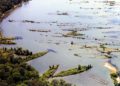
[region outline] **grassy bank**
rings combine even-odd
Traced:
[[[56,77],[62,77],[72,75],[78,74],[88,70],[92,68],[92,66],[91,65],[85,66],[78,65],[78,67],[76,68],[69,69],[65,71],[62,71],[55,75],[53,76]]]
[[[40,57],[48,53],[48,51],[41,51],[43,52],[39,52],[28,56],[24,58],[24,62],[25,60],[26,62]]]
[[[59,66],[59,65],[54,66],[53,64],[53,66],[49,66],[49,70],[46,71],[41,77],[44,79],[52,78],[54,74],[57,70]]]

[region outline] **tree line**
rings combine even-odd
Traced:
[[[22,57],[21,57],[21,53],[23,55],[27,52],[27,53],[31,51],[27,50],[23,50],[22,48],[12,48],[8,49],[4,47],[5,48],[0,48],[0,86],[72,86],[71,84],[67,83],[63,80],[54,80],[50,81],[46,79],[44,79],[39,75],[38,71],[36,71],[33,67],[26,63],[26,61],[23,61]],[[15,55],[16,51],[17,53],[18,54],[20,54],[20,55]],[[20,53],[18,53],[19,52],[17,51],[22,52]]]
[[[23,2],[24,1],[29,1],[27,0],[0,0],[0,16],[7,11],[14,7],[14,5],[16,5]]]

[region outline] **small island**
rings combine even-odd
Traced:
[[[76,68],[74,68],[63,71],[60,72],[53,76],[56,77],[62,77],[72,75],[78,74],[86,71],[92,68],[92,66],[91,65],[85,66],[78,65],[78,67]]]
[[[79,32],[75,30],[71,31],[67,32],[69,33],[63,34],[63,37],[72,37],[79,36],[83,36],[84,34],[77,33]]]
[[[8,45],[12,45],[17,44],[13,41],[17,39],[14,37],[7,37],[3,36],[2,32],[0,30],[0,44]]]

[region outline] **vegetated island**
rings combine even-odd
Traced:
[[[111,59],[112,58],[112,54],[110,53],[116,52],[120,52],[120,49],[118,48],[111,48],[107,46],[104,45],[106,44],[100,44],[99,48],[97,48],[97,52],[98,51],[106,58]]]
[[[84,72],[92,68],[92,66],[91,65],[85,66],[78,65],[78,67],[77,68],[73,68],[63,71],[60,72],[56,74],[55,73],[59,67],[59,65],[52,65],[54,66],[49,66],[49,70],[48,70],[43,74],[40,76],[44,79],[54,78],[57,77],[63,77],[77,74]]]
[[[92,66],[91,65],[85,66],[78,65],[78,67],[77,68],[73,68],[63,71],[60,72],[53,76],[56,77],[62,77],[72,75],[78,74],[86,71],[92,68]]]
[[[16,40],[16,38],[14,37],[3,37],[0,31],[0,44],[8,45],[6,44],[12,45],[17,44],[12,40]]]
[[[71,31],[67,32],[69,33],[63,34],[63,37],[72,37],[79,36],[83,36],[84,34],[77,33],[79,32],[75,30]]]

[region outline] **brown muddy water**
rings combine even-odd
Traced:
[[[60,64],[60,67],[57,72],[71,68],[76,67],[78,64],[85,65],[91,64],[94,67],[92,69],[86,72],[80,74],[64,77],[62,78],[71,83],[76,84],[76,86],[114,86],[112,81],[110,77],[110,73],[108,69],[104,67],[105,62],[109,61],[107,60],[109,59],[104,58],[101,53],[97,50],[97,46],[98,48],[100,44],[108,44],[105,46],[112,48],[120,48],[120,12],[120,1],[118,0],[69,0],[33,0],[29,2],[24,4],[11,13],[10,15],[1,22],[0,26],[2,29],[3,34],[6,36],[19,36],[23,38],[22,40],[16,40],[17,45],[13,45],[13,47],[23,47],[31,50],[35,52],[42,50],[49,50],[50,52],[41,58],[36,59],[29,62],[28,63],[34,67],[41,73],[45,72],[49,67],[49,65],[53,65]],[[113,52],[112,55],[111,63],[115,65],[119,70],[120,68],[120,52]],[[67,33],[72,30],[77,30],[79,34],[84,34],[74,37],[65,37],[62,35]],[[70,45],[71,41],[73,41],[75,45]],[[91,46],[86,48],[85,49],[84,45]],[[79,56],[75,56],[76,53]],[[34,31],[29,31],[31,30],[36,30]],[[12,47],[8,45],[7,47]],[[0,45],[3,46],[7,46],[5,45]]]

